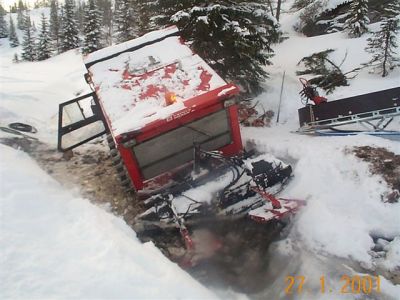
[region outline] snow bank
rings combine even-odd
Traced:
[[[366,136],[327,138],[310,137],[287,133],[287,127],[282,126],[269,129],[251,129],[245,130],[245,136],[261,150],[271,153],[285,161],[290,161],[294,169],[294,178],[282,194],[283,197],[294,197],[308,200],[307,205],[299,215],[294,230],[309,248],[318,253],[327,253],[331,255],[355,260],[368,267],[372,267],[373,261],[369,253],[374,244],[371,236],[379,236],[393,238],[400,235],[400,203],[390,204],[381,202],[381,195],[388,189],[382,178],[370,173],[367,164],[346,151],[350,151],[353,146],[367,145],[386,148],[398,154],[400,153],[400,144],[382,139]]]
[[[0,189],[0,251],[1,255],[0,266],[0,298],[90,298],[105,299],[109,298],[152,299],[210,299],[215,297],[212,293],[205,289],[177,266],[164,257],[152,243],[141,244],[137,239],[134,232],[120,219],[63,188],[36,165],[25,153],[0,145],[1,158],[0,167],[1,184]]]
[[[55,145],[57,141],[58,111],[58,104],[76,97],[77,93],[81,94],[91,92],[83,77],[86,70],[83,64],[80,53],[76,50],[72,50],[44,61],[38,62],[28,62],[12,63],[12,58],[15,52],[19,52],[21,47],[13,48],[9,48],[7,39],[2,39],[2,43],[0,46],[1,57],[0,62],[0,123],[2,127],[12,122],[21,122],[30,124],[39,129],[37,135],[40,140],[49,144]]]

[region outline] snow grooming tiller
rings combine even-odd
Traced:
[[[298,131],[300,133],[331,136],[336,136],[353,135],[362,133],[389,138],[392,137],[399,137],[400,133],[398,130],[394,131],[386,130],[395,118],[400,116],[400,87],[360,95],[328,102],[317,94],[314,87],[310,86],[307,81],[302,78],[300,80],[303,85],[303,90],[299,93],[302,96],[304,107],[298,110],[300,127]],[[362,126],[362,130],[350,128],[358,124]],[[315,105],[308,104],[308,100],[314,101]]]
[[[280,192],[291,177],[292,168],[270,155],[262,155],[252,158],[252,153],[245,152],[241,156],[226,157],[217,151],[204,151],[195,145],[194,150],[194,169],[192,174],[181,183],[168,188],[144,201],[148,208],[144,213],[138,216],[134,227],[139,236],[149,234],[155,230],[170,228],[176,228],[179,232],[187,250],[183,265],[188,266],[194,266],[200,258],[196,250],[196,244],[191,237],[188,228],[201,226],[209,222],[215,222],[231,220],[235,221],[241,218],[248,218],[256,222],[264,224],[275,221],[283,221],[290,215],[296,212],[305,202],[301,200],[277,198],[276,194]],[[218,250],[220,244],[216,243],[217,247],[213,250]]]

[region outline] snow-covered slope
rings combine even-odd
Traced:
[[[286,123],[290,124],[292,130],[296,130],[298,126],[297,109],[303,106],[300,100],[299,92],[302,88],[295,71],[302,70],[302,67],[297,65],[302,58],[310,55],[316,52],[332,49],[337,50],[329,57],[339,65],[343,60],[342,71],[345,73],[361,66],[366,63],[372,58],[372,54],[367,53],[363,50],[367,44],[367,39],[371,34],[366,34],[359,38],[349,38],[346,33],[340,32],[324,35],[312,37],[306,37],[294,31],[293,27],[297,19],[297,14],[283,14],[281,22],[283,30],[289,38],[274,47],[275,55],[272,60],[273,64],[267,68],[271,78],[266,83],[266,92],[257,98],[263,104],[265,108],[277,111],[279,103],[280,94],[283,72],[286,72],[282,97],[280,123]],[[400,68],[394,69],[388,76],[384,78],[377,74],[371,73],[371,68],[363,68],[355,78],[349,80],[349,86],[345,87],[339,87],[331,94],[325,95],[323,90],[320,90],[320,94],[327,97],[329,101],[400,86]],[[372,31],[379,29],[379,24],[370,24],[369,29]],[[397,125],[400,129],[400,122],[396,122]]]
[[[0,270],[0,299],[26,299],[30,298],[49,299],[59,298],[134,299],[210,299],[215,297],[176,265],[172,263],[151,243],[141,244],[129,226],[121,219],[81,198],[78,194],[67,191],[58,183],[37,166],[25,153],[0,144],[1,159],[0,166],[0,206],[1,210],[0,225],[0,247],[1,251]]]
[[[28,62],[12,63],[14,54],[18,54],[20,59],[21,46],[14,48],[10,48],[8,38],[0,39],[0,126],[13,122],[25,122],[34,126],[39,129],[38,135],[39,139],[51,145],[56,145],[57,119],[58,104],[72,98],[76,97],[76,93],[84,93],[92,91],[87,85],[83,77],[85,70],[82,58],[78,50],[72,50],[44,61],[38,62]],[[38,26],[40,23],[41,12],[47,16],[49,13],[49,8],[41,8],[30,11],[31,20]],[[22,42],[22,32],[17,29],[17,33],[20,43]],[[16,23],[16,14],[12,14],[15,25]],[[5,20],[9,20],[8,14]]]

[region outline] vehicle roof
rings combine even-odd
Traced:
[[[152,32],[136,39],[100,50],[88,55],[85,59],[85,63],[90,73],[95,89],[109,125],[115,136],[127,132],[139,130],[153,122],[168,118],[174,114],[188,107],[195,108],[197,103],[193,99],[208,92],[210,96],[206,101],[213,102],[217,101],[219,96],[229,93],[237,93],[237,87],[229,85],[198,56],[191,51],[189,47],[182,42],[177,28],[173,26],[165,29]],[[176,97],[176,102],[167,106],[166,99],[172,95]]]

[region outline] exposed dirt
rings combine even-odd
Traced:
[[[378,147],[378,148],[367,146],[363,146],[361,147],[356,147],[352,150],[356,156],[369,163],[370,163],[370,169],[372,174],[381,175],[392,189],[393,190],[382,196],[384,201],[392,203],[400,201],[400,156],[393,153],[384,148]]]
[[[357,157],[369,163],[370,165],[370,170],[372,174],[380,175],[392,190],[382,195],[382,201],[390,203],[397,203],[400,199],[400,156],[381,147],[361,146],[363,147],[355,147],[352,151]],[[384,246],[393,240],[378,236],[372,236],[376,246],[369,252],[373,256],[376,263],[376,268],[375,273],[383,276],[395,284],[400,284],[400,269],[396,268],[392,270],[388,270],[382,262],[385,260],[387,253]]]

